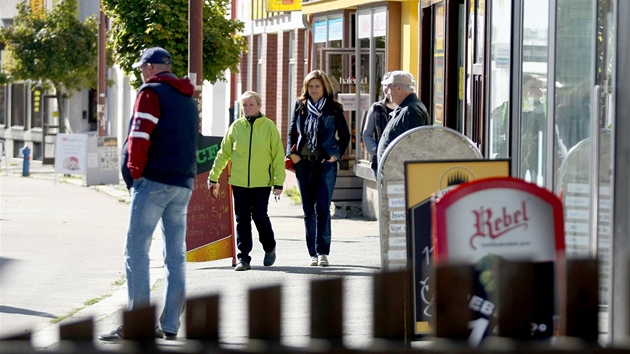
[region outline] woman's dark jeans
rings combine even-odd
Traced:
[[[330,251],[331,237],[331,220],[330,211],[331,201],[336,182],[338,162],[328,162],[300,160],[295,166],[296,176],[301,195],[306,235],[306,242],[309,254],[312,258],[318,255],[328,255]]]
[[[276,244],[272,227],[268,214],[268,206],[271,189],[271,187],[246,188],[244,187],[232,186],[234,202],[234,210],[236,221],[236,225],[237,247],[239,251],[237,255],[237,260],[251,263],[251,258],[249,255],[253,247],[251,221],[253,220],[258,231],[260,241],[265,252],[271,252],[275,248]]]

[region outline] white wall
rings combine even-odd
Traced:
[[[204,81],[202,92],[202,102],[201,106],[202,114],[202,134],[206,136],[224,136],[229,126],[230,88],[229,71],[226,75],[228,82],[218,81],[214,85]]]
[[[19,0],[1,0],[0,3],[0,20],[7,20],[14,18],[17,14],[17,8],[16,10],[17,5],[19,2]],[[0,26],[2,26],[2,22],[0,21]]]
[[[136,92],[130,85],[130,79],[116,66],[108,71],[108,78],[115,81],[114,85],[107,88],[107,106],[106,110],[108,133],[109,136],[116,136],[118,139],[119,150],[127,136],[127,131],[133,108],[133,104],[135,100]]]

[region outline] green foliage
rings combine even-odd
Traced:
[[[284,194],[289,197],[294,205],[301,204],[301,195],[297,187],[294,186],[292,187],[284,190]]]
[[[12,56],[12,61],[5,68],[8,81],[25,80],[40,81],[45,86],[53,86],[59,93],[63,91],[70,93],[75,90],[97,87],[97,43],[98,25],[96,17],[91,17],[82,22],[77,17],[77,0],[61,0],[52,11],[46,14],[33,13],[30,6],[30,2],[25,0],[17,5],[18,13],[12,26],[0,30],[0,37],[6,44]]]
[[[142,84],[140,74],[131,68],[132,64],[138,60],[143,49],[155,46],[163,47],[170,52],[173,58],[173,71],[178,77],[186,76],[188,72],[188,0],[174,0],[166,2],[162,0],[102,0],[103,9],[112,20],[108,45],[115,53],[115,61],[127,75],[136,77],[132,84],[135,88]],[[225,81],[223,71],[227,69],[237,72],[241,54],[246,48],[246,41],[239,33],[243,28],[243,22],[226,18],[230,4],[228,0],[203,0],[203,79],[213,83],[219,80]]]

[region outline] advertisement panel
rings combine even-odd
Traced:
[[[498,270],[503,262],[533,261],[533,275],[535,279],[532,288],[522,289],[528,291],[536,304],[529,313],[531,338],[548,338],[553,335],[555,311],[556,279],[554,262],[564,255],[564,224],[561,200],[551,192],[534,184],[515,178],[506,177],[482,179],[461,185],[435,201],[433,207],[433,245],[436,264],[465,264],[475,266],[474,287],[462,295],[472,299],[469,306],[471,313],[469,345],[478,345],[485,336],[497,332],[495,317],[498,312],[497,291]],[[473,305],[483,303],[483,307]]]
[[[88,136],[84,134],[57,134],[56,150],[55,157],[55,173],[64,174],[80,174],[85,175],[87,167],[87,144]]]

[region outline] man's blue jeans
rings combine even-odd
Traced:
[[[163,252],[166,277],[164,308],[160,317],[160,325],[163,331],[176,334],[180,327],[180,317],[184,308],[186,293],[185,289],[186,275],[185,255],[186,251],[185,241],[187,210],[192,191],[187,188],[158,183],[141,177],[133,182],[128,230],[125,251],[125,260],[128,289],[128,308],[132,309],[150,305],[150,295],[149,254],[153,232],[160,220],[163,243]]]
[[[306,238],[307,248],[310,256],[314,257],[318,255],[328,255],[330,251],[331,239],[331,222],[330,209],[332,196],[336,182],[337,172],[337,162],[331,162],[309,161],[302,158],[295,166],[296,177],[300,191],[306,232]]]

